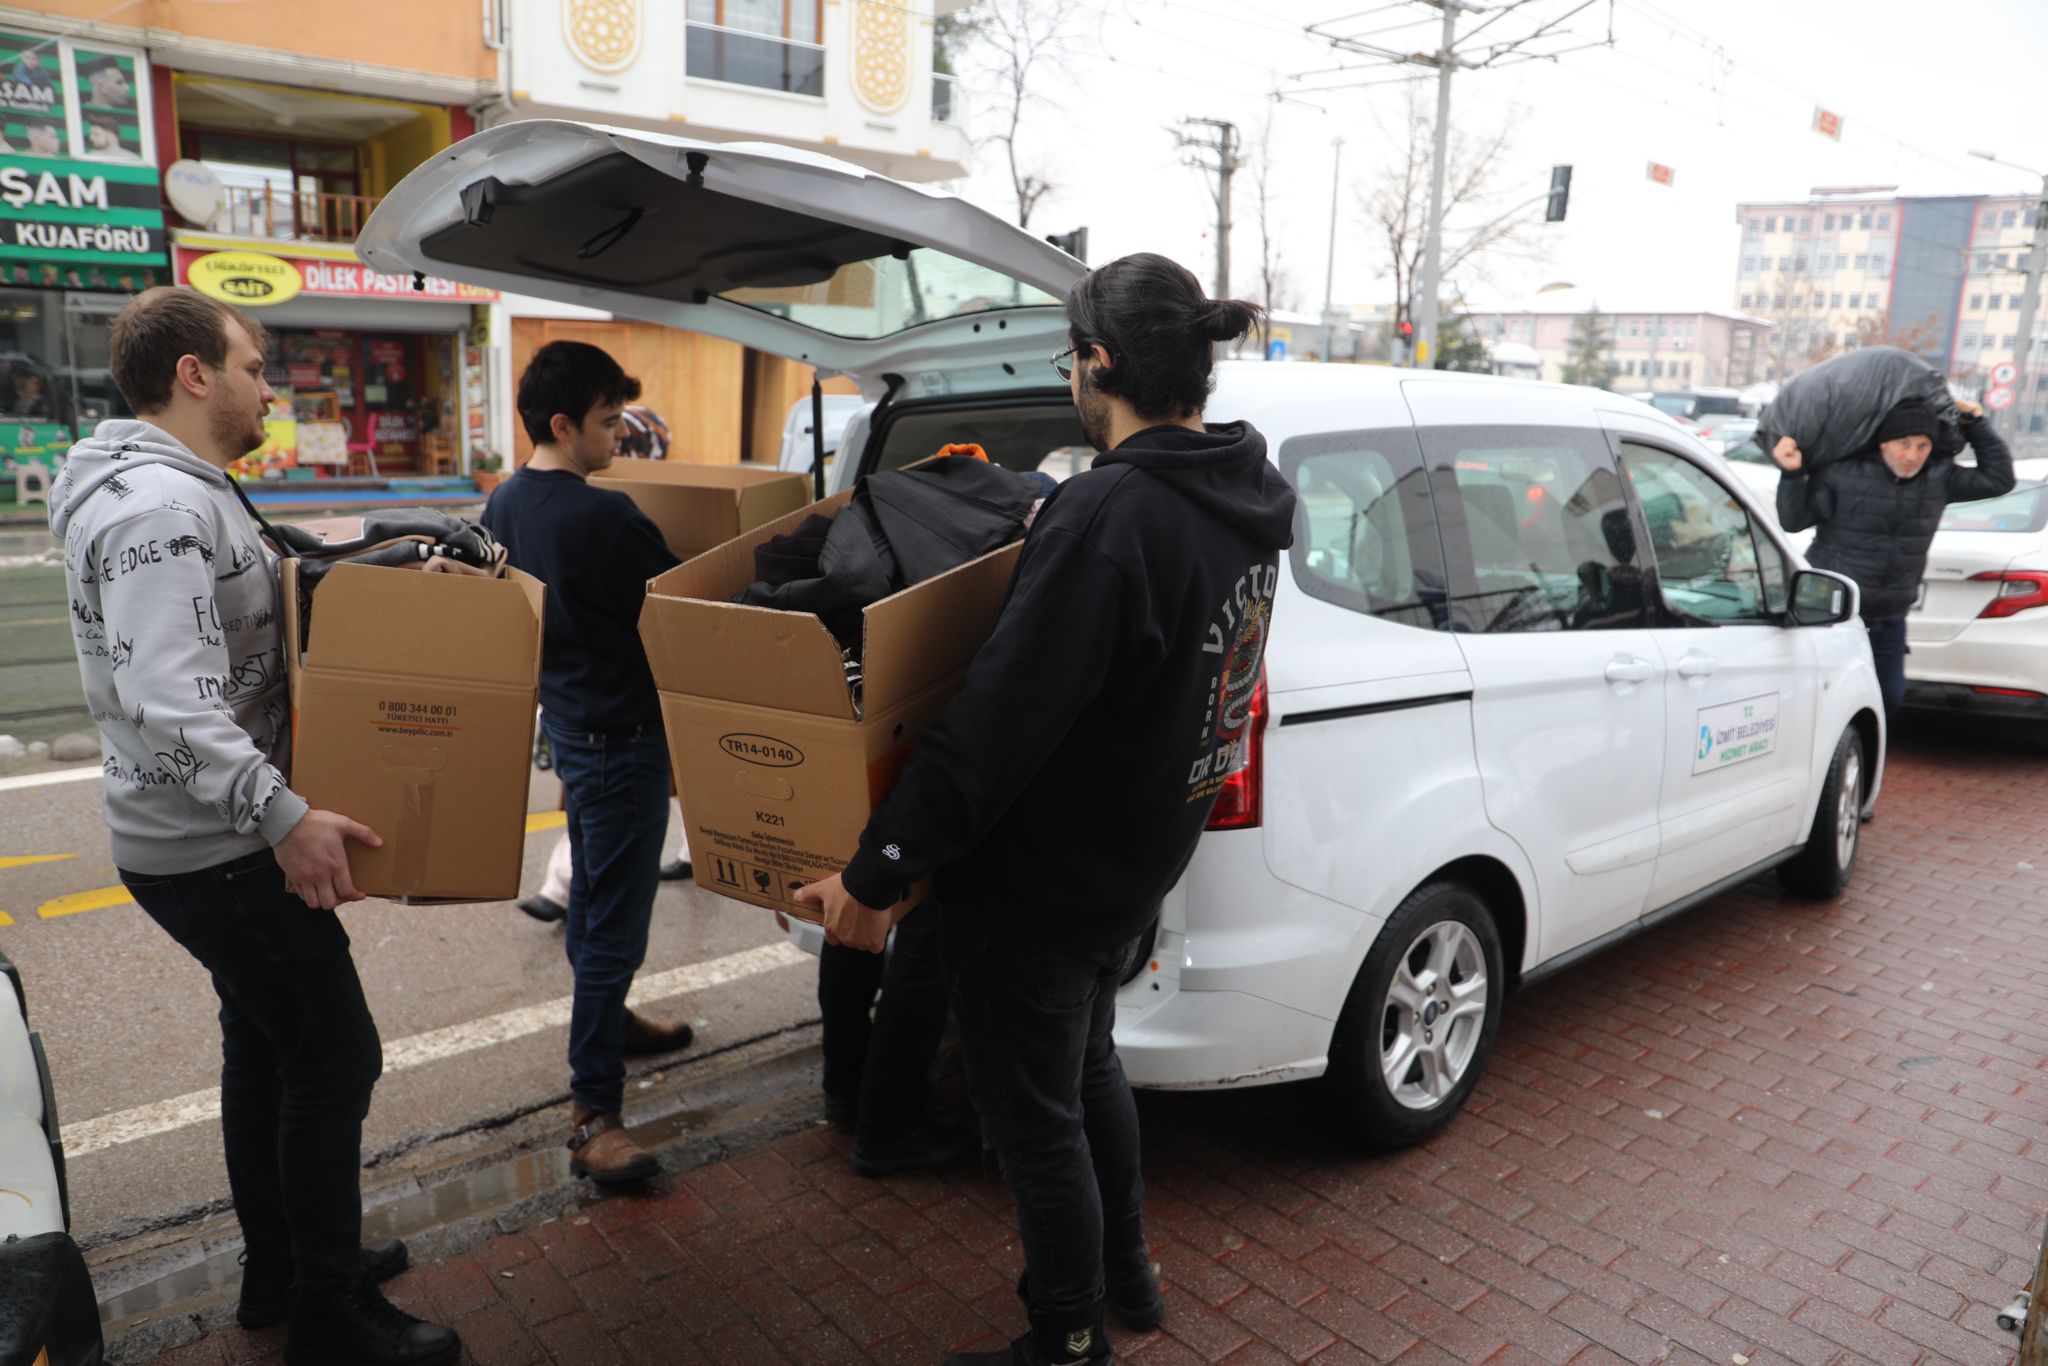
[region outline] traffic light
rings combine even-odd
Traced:
[[[1402,346],[1407,347],[1413,345],[1415,329],[1412,321],[1404,319],[1397,324],[1397,330]]]
[[[1555,165],[1553,169],[1545,216],[1545,222],[1563,221],[1566,215],[1572,172],[1571,165]]]
[[[1084,226],[1067,233],[1048,235],[1045,240],[1083,262],[1087,262],[1088,228]]]

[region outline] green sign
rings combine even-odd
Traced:
[[[146,63],[129,52],[73,45],[47,35],[0,31],[0,284],[130,292],[170,282],[158,172],[147,160]]]
[[[47,464],[49,457],[59,456],[68,451],[74,440],[72,428],[64,424],[18,421],[0,417],[0,458],[18,462],[36,461]]]

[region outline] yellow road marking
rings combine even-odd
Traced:
[[[25,856],[0,856],[0,870],[52,862],[69,860],[77,857],[76,853],[61,855]]]
[[[42,626],[67,623],[71,618],[47,618],[0,621],[0,628]]]
[[[12,919],[4,910],[0,910],[0,926],[8,926],[14,923]]]
[[[549,829],[563,828],[566,824],[566,812],[561,810],[530,813],[526,818],[525,831],[530,834]]]
[[[44,920],[131,903],[133,898],[125,886],[115,886],[57,897],[40,904],[37,915]]]

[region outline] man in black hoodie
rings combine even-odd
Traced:
[[[1253,305],[1207,299],[1192,273],[1165,258],[1145,253],[1116,261],[1087,275],[1066,302],[1072,345],[1052,362],[1070,386],[1086,435],[1104,455],[1050,497],[1031,526],[1003,612],[958,696],[921,740],[898,786],[873,814],[851,865],[804,895],[824,908],[828,939],[879,952],[888,931],[883,909],[932,873],[944,953],[973,1101],[1017,1200],[1031,1332],[1000,1352],[954,1357],[959,1366],[1111,1362],[1104,1302],[1134,1331],[1154,1328],[1165,1314],[1142,1229],[1137,1113],[1111,1037],[1116,991],[1165,894],[1185,870],[1217,794],[1245,758],[1282,551],[1292,543],[1295,499],[1249,424],[1203,425],[1214,344],[1243,336],[1258,320]]]
[[[1920,403],[1901,403],[1885,416],[1868,450],[1809,471],[1797,442],[1790,435],[1779,438],[1771,453],[1782,472],[1776,499],[1780,524],[1787,532],[1819,528],[1806,558],[1812,566],[1844,574],[1857,581],[1888,725],[1895,724],[1906,695],[1907,616],[1917,600],[1932,540],[1947,504],[2001,496],[2013,489],[2015,480],[2011,451],[1983,419],[1981,405],[1959,402],[1964,438],[1978,457],[1975,468],[1958,467],[1950,456],[1933,451],[1938,425],[1934,412]]]

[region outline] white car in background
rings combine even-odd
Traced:
[[[1415,1143],[1450,1122],[1484,1070],[1510,993],[1771,869],[1803,895],[1835,896],[1850,875],[1884,758],[1881,703],[1850,581],[1806,568],[1728,465],[1666,417],[1610,392],[1488,377],[1363,366],[1219,363],[1211,414],[1253,423],[1301,500],[1295,542],[1282,571],[1248,753],[1118,996],[1116,1034],[1127,1075],[1139,1086],[1220,1089],[1325,1075],[1354,1133],[1379,1146]],[[1089,457],[1068,388],[1048,362],[1069,343],[1060,299],[1087,268],[1044,242],[966,202],[803,151],[532,120],[478,133],[419,168],[383,200],[357,245],[370,264],[537,295],[727,338],[853,377],[873,407],[849,422],[830,476],[834,490],[970,440],[1007,468],[1070,475]]]
[[[2003,497],[1949,506],[1934,540],[1920,599],[1908,618],[1908,702],[1917,705],[1946,706],[2048,719],[2048,458],[2016,462],[2017,487]]]

